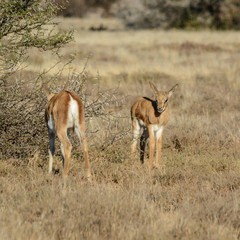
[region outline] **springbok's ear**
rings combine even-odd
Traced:
[[[158,91],[158,90],[155,85],[151,82],[149,82],[150,86],[152,89],[155,95],[157,95]]]
[[[172,93],[175,91],[178,86],[178,84],[174,85],[169,91],[169,97],[171,97]]]

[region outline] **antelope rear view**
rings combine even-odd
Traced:
[[[172,88],[168,91],[159,91],[154,84],[150,82],[150,85],[153,90],[155,94],[155,100],[145,97],[141,97],[135,102],[131,108],[132,130],[133,134],[133,138],[131,146],[131,156],[133,159],[136,148],[137,140],[141,132],[140,141],[140,159],[143,164],[144,160],[144,156],[146,141],[149,137],[149,168],[151,171],[153,164],[153,158],[155,147],[156,145],[156,156],[157,166],[159,166],[161,159],[162,137],[164,128],[167,124],[170,118],[168,106],[169,101],[178,84],[177,84]]]
[[[80,99],[74,92],[68,91],[62,91],[56,94],[50,94],[48,89],[44,85],[44,89],[48,97],[48,102],[45,113],[45,117],[48,129],[49,141],[50,146],[49,153],[49,172],[52,172],[53,157],[55,152],[55,140],[56,134],[61,142],[61,150],[63,158],[63,176],[66,177],[68,173],[72,146],[68,138],[67,134],[67,130],[70,129],[74,131],[82,142],[85,162],[87,171],[87,177],[90,178],[91,177],[89,161],[88,154],[88,148],[85,133],[85,126],[84,107]]]

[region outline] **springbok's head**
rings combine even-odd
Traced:
[[[169,91],[159,91],[156,87],[152,82],[149,82],[152,89],[154,91],[156,104],[157,109],[156,109],[158,113],[161,113],[165,111],[168,105],[169,99],[171,98],[172,94],[175,90],[177,88],[178,84],[174,85]]]

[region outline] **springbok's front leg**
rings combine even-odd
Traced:
[[[156,153],[156,158],[157,166],[160,167],[161,157],[162,142],[163,128],[164,127],[160,127],[160,128],[156,133],[157,148]]]
[[[153,164],[153,158],[155,147],[155,138],[154,133],[152,129],[151,125],[148,126],[149,142],[149,170],[152,170]]]

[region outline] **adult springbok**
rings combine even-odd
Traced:
[[[143,164],[144,162],[144,156],[146,141],[149,137],[149,149],[150,147],[149,156],[149,168],[151,171],[153,164],[153,158],[155,147],[157,147],[156,152],[156,156],[157,166],[160,166],[161,156],[162,140],[163,130],[169,121],[170,117],[168,106],[169,101],[178,84],[177,84],[168,91],[159,91],[154,84],[150,82],[150,85],[153,90],[155,94],[155,100],[145,97],[141,97],[135,102],[131,108],[132,130],[133,134],[133,138],[131,146],[131,156],[133,159],[136,148],[137,140],[142,130],[142,134],[140,138],[140,159]]]
[[[61,142],[61,149],[63,160],[63,177],[66,178],[69,170],[69,165],[71,153],[72,146],[68,138],[67,131],[72,130],[76,133],[80,141],[82,140],[83,150],[84,156],[87,172],[87,176],[90,180],[91,176],[90,167],[88,153],[88,149],[87,142],[85,134],[85,126],[84,107],[80,99],[74,92],[66,90],[60,92],[55,94],[51,94],[49,90],[45,84],[43,84],[43,88],[48,98],[48,103],[45,112],[45,119],[47,124],[50,148],[49,149],[49,173],[53,172],[52,171],[53,158],[55,151],[55,140],[56,134]]]

